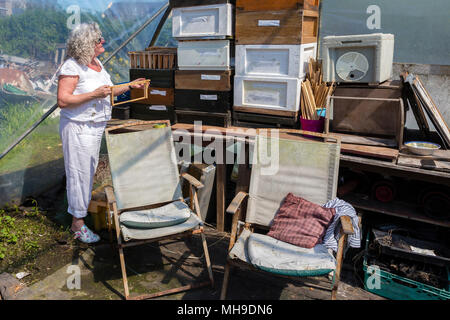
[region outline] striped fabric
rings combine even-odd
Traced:
[[[332,222],[329,226],[327,230],[323,240],[323,244],[328,248],[333,250],[333,251],[337,252],[340,229],[340,216],[348,216],[351,218],[354,231],[354,235],[349,235],[346,250],[349,247],[356,248],[360,248],[361,242],[361,238],[359,226],[359,221],[355,209],[351,205],[344,201],[338,198],[336,198],[326,203],[323,207],[326,208],[334,208],[336,212],[334,218]]]

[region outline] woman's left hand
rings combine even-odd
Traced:
[[[137,82],[142,81],[147,79],[143,78],[139,78],[135,80],[131,82],[130,82],[129,86],[134,89],[142,89],[146,86],[145,85],[144,83],[136,84],[134,83]]]

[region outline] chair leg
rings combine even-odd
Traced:
[[[123,250],[124,249],[120,247],[119,250],[119,254],[121,266],[122,275],[124,288],[125,298],[127,301],[129,298],[129,291],[127,278],[125,262]]]
[[[214,281],[211,263],[210,260],[209,253],[206,241],[206,238],[203,232],[201,235],[202,241],[205,257],[206,264],[208,271],[209,277],[211,282],[211,286],[213,289],[214,285]]]
[[[230,273],[231,271],[231,267],[229,263],[227,261],[225,268],[223,283],[220,298],[220,300],[225,300],[228,287]]]
[[[334,282],[332,290],[332,294],[331,299],[336,301],[337,297],[337,292],[339,284],[343,259],[344,249],[347,238],[347,235],[341,232],[340,238],[339,238],[337,255],[336,259],[337,261],[335,273]]]

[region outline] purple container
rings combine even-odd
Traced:
[[[325,117],[320,117],[319,120],[312,120],[304,119],[300,116],[301,130],[306,131],[321,133],[323,133],[324,129]],[[314,136],[305,135],[303,136],[308,137],[315,138]]]

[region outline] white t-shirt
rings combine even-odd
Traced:
[[[99,60],[97,60],[102,69],[100,72],[95,71],[87,66],[79,65],[75,59],[71,58],[65,61],[57,75],[78,76],[79,78],[77,85],[73,93],[75,95],[91,92],[103,85],[114,86],[109,75]],[[110,96],[107,97],[94,99],[74,108],[61,108],[61,116],[69,119],[82,122],[91,121],[96,122],[107,121],[111,119],[111,107]]]

